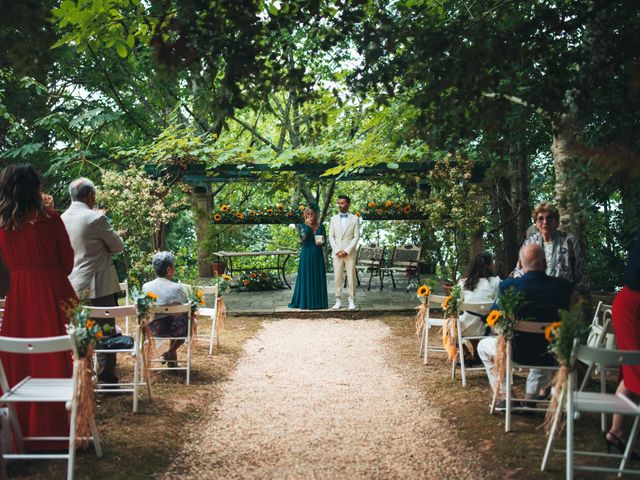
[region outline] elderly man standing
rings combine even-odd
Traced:
[[[569,280],[550,276],[545,273],[546,263],[544,250],[538,244],[528,244],[521,248],[519,259],[525,273],[520,277],[503,280],[498,287],[501,295],[507,288],[514,288],[523,294],[524,302],[518,313],[518,318],[544,323],[558,321],[558,309],[568,310],[571,306],[573,287]],[[524,333],[517,333],[512,340],[512,355],[515,361],[524,364],[544,366],[554,365],[555,361],[548,351],[546,340],[540,335]],[[497,380],[494,370],[494,363],[497,346],[497,337],[490,337],[481,340],[478,345],[478,355],[484,364],[492,389],[496,388]],[[530,369],[526,383],[526,400],[539,400],[540,391],[550,382],[551,371],[542,369]]]
[[[115,232],[103,212],[94,209],[96,201],[95,187],[92,181],[86,178],[78,178],[70,183],[69,191],[72,202],[70,206],[61,216],[67,230],[74,252],[74,266],[69,279],[79,297],[94,306],[117,306],[117,294],[120,290],[118,277],[111,255],[124,251],[124,244],[122,238],[123,232]],[[103,383],[114,384],[119,382],[115,372],[116,354],[97,354],[98,371],[98,380]]]

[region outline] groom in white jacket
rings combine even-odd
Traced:
[[[342,305],[342,290],[344,279],[344,272],[346,269],[349,306],[349,310],[356,310],[355,298],[356,260],[356,247],[358,243],[360,234],[359,229],[359,221],[358,217],[348,212],[350,204],[350,198],[341,194],[338,198],[338,206],[340,213],[332,217],[330,221],[329,234],[329,238],[333,253],[333,264],[335,279],[335,284],[336,302],[333,308],[340,309]]]

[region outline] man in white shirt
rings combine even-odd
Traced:
[[[340,309],[342,305],[342,291],[345,269],[347,274],[347,282],[349,306],[349,310],[356,310],[355,297],[356,257],[356,248],[360,237],[358,217],[348,212],[350,204],[350,198],[341,194],[338,198],[338,206],[340,213],[332,217],[330,221],[330,225],[329,238],[333,254],[333,264],[335,279],[336,302],[333,308]]]
[[[78,178],[70,183],[69,191],[72,202],[70,206],[61,216],[67,230],[74,253],[74,266],[69,278],[70,282],[80,299],[94,306],[114,306],[118,304],[117,295],[120,291],[119,282],[112,255],[124,251],[124,244],[121,237],[125,232],[115,232],[103,212],[95,209],[96,197],[95,187],[92,181],[86,178]],[[98,380],[103,383],[114,384],[118,381],[115,373],[116,353],[102,354],[97,355],[98,370],[97,368]],[[102,323],[108,323],[115,328],[115,320],[101,320]]]

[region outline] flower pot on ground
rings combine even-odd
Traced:
[[[211,270],[213,277],[218,276],[223,274],[225,270],[225,266],[224,262],[211,262]]]

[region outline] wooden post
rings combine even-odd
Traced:
[[[208,234],[211,216],[212,200],[209,189],[205,187],[193,187],[191,193],[191,201],[195,219],[196,235],[198,247],[198,259],[199,275],[202,277],[208,277],[212,276],[209,256],[211,252],[207,251],[207,246]]]

